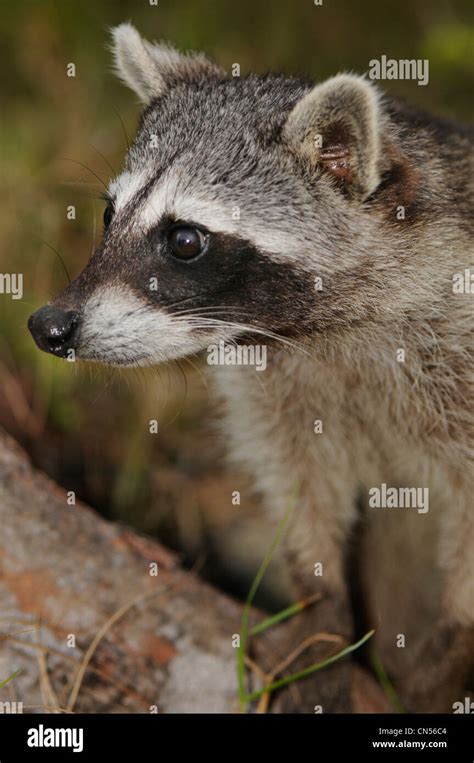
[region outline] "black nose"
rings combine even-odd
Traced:
[[[78,331],[80,321],[78,313],[71,311],[65,311],[50,305],[46,305],[30,316],[28,323],[28,327],[35,341],[39,348],[45,351],[61,357],[66,357],[68,353],[71,349],[75,349],[75,342],[77,341]]]

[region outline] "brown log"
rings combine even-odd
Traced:
[[[140,536],[122,525],[110,523],[82,504],[69,505],[66,492],[30,465],[28,458],[12,438],[0,431],[0,682],[17,670],[21,671],[0,690],[0,703],[22,702],[22,712],[48,711],[113,712],[238,712],[235,646],[231,637],[239,632],[243,606],[201,580],[197,574],[182,569],[176,556],[155,541]],[[279,626],[265,636],[263,663],[275,664],[282,659],[285,627]],[[361,709],[372,711],[382,708],[380,694],[372,684],[361,701]],[[257,670],[253,686],[259,687]]]
[[[0,682],[16,670],[22,671],[0,691],[0,701],[22,701],[24,713],[45,705],[85,712],[147,712],[156,705],[159,712],[234,712],[237,708],[237,686],[232,635],[238,631],[242,607],[201,580],[196,574],[180,569],[177,557],[156,542],[141,537],[122,526],[105,521],[86,506],[67,504],[67,494],[29,464],[27,457],[10,437],[0,432]],[[103,630],[103,634],[85,667],[87,652]]]

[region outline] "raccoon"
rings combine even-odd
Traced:
[[[472,289],[469,285],[472,232],[472,130],[413,110],[380,92],[373,83],[353,74],[341,74],[321,83],[277,75],[232,77],[201,54],[182,54],[169,45],[146,42],[129,23],[113,29],[114,60],[118,74],[146,105],[122,173],[109,186],[102,242],[81,274],[62,294],[30,317],[28,326],[39,348],[53,354],[123,366],[155,364],[202,352],[211,345],[265,345],[269,354],[264,374],[249,365],[217,365],[209,371],[223,405],[223,429],[232,460],[248,471],[273,521],[277,523],[293,500],[296,505],[285,536],[285,553],[296,598],[319,595],[319,601],[295,618],[292,648],[312,634],[330,632],[349,644],[365,626],[375,628],[375,647],[406,709],[418,712],[448,711],[464,696],[467,677],[474,660],[474,513],[472,503]],[[301,682],[298,700],[282,697],[283,710],[346,712],[353,708],[352,665],[346,659]],[[300,658],[305,665],[325,655],[320,642],[309,647]]]

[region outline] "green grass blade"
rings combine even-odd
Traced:
[[[370,650],[370,661],[374,671],[381,686],[392,705],[396,713],[405,713],[406,711],[397,694],[394,687],[389,678],[382,663],[378,654],[374,650]]]
[[[252,636],[256,635],[281,622],[293,616],[302,610],[307,606],[307,602],[303,601],[299,601],[284,609],[272,616],[264,620],[256,625],[249,631],[249,635]]]
[[[19,668],[12,674],[1,682],[0,683],[0,689],[2,688],[13,679],[21,672],[21,668]]]
[[[273,556],[280,542],[294,506],[293,502],[291,502],[278,526],[272,543],[255,577],[244,605],[241,621],[240,634],[240,643],[237,653],[237,672],[240,706],[242,712],[245,708],[246,701],[245,682],[245,660],[248,631],[248,625],[250,609],[254,598],[260,584],[265,574]]]
[[[296,681],[300,680],[350,654],[364,644],[367,640],[371,638],[375,631],[371,630],[366,634],[357,642],[348,646],[336,654],[318,663],[316,663],[300,671],[272,683],[262,689],[245,696],[245,701],[250,702],[255,700],[267,693],[279,689]]]

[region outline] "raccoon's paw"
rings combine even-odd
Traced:
[[[312,673],[260,698],[251,709],[255,712],[314,714],[323,713],[373,713],[393,711],[383,691],[371,674],[346,656]],[[314,625],[306,618],[301,618],[296,627],[292,624],[281,624],[275,631],[253,643],[252,658],[260,676],[265,675],[268,682],[272,683],[289,675],[293,675],[338,653],[351,641],[347,638],[329,631],[314,630]]]
[[[312,676],[292,686],[288,687],[277,695],[272,705],[272,712],[277,713],[371,713],[388,713],[393,712],[393,707],[377,682],[367,671],[347,659],[344,663],[335,664],[322,671],[319,680]]]
[[[413,667],[403,676],[399,678],[395,685],[403,706],[408,712],[419,713],[442,713],[453,712],[455,701],[464,700],[474,662],[473,652],[474,636],[474,628],[455,625],[449,622],[440,621],[423,642],[419,645]]]
[[[348,659],[346,662],[332,665],[316,673],[286,687],[277,694],[272,704],[272,712],[280,713],[318,714],[323,713],[349,713],[354,712],[351,681],[352,665]]]
[[[295,622],[283,623],[252,642],[251,657],[254,664],[254,674],[259,674],[260,682],[264,675],[264,682],[269,684],[298,673],[333,656],[346,646],[348,642],[343,636],[316,628],[311,618],[297,617]],[[305,713],[326,712],[351,712],[351,679],[350,660],[344,657],[341,663],[336,662],[303,678],[293,681],[280,689],[264,695],[253,709],[257,712]]]

